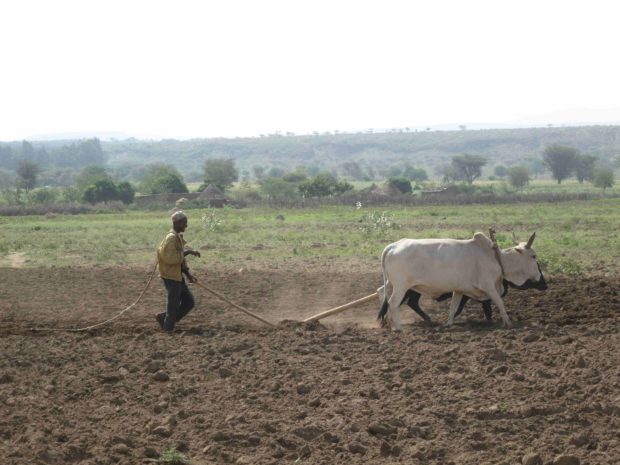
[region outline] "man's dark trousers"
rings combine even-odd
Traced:
[[[166,313],[163,326],[164,330],[169,331],[173,330],[176,322],[180,321],[195,305],[194,299],[184,279],[181,281],[176,281],[167,279],[163,279],[168,295]]]

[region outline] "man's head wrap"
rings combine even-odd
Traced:
[[[183,211],[179,210],[172,214],[171,218],[173,223],[176,223],[183,219],[186,219],[187,217],[185,213]]]

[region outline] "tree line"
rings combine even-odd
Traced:
[[[17,177],[12,190],[4,188],[5,197],[18,203],[22,200],[22,193],[33,201],[43,203],[62,201],[78,201],[92,203],[119,201],[127,204],[132,203],[136,194],[187,193],[188,189],[183,177],[176,167],[165,163],[152,163],[142,167],[140,179],[136,182],[116,181],[110,171],[103,166],[94,164],[83,167],[75,177],[73,184],[60,189],[44,188],[34,191],[41,169],[40,165],[31,159],[31,148],[26,141],[22,146],[29,155],[19,160],[17,167]],[[256,194],[269,198],[301,197],[308,198],[336,196],[353,189],[353,185],[331,172],[317,170],[300,165],[289,171],[276,167],[267,168],[258,164],[253,167],[253,180],[246,171],[241,172],[232,158],[221,157],[205,160],[203,167],[203,182],[197,190],[201,191],[211,184],[225,191],[240,180],[240,190],[248,193],[254,190]],[[568,146],[550,145],[543,150],[540,163],[549,170],[558,183],[574,175],[580,183],[587,181],[604,190],[614,185],[613,169],[600,165],[597,157],[580,153],[577,149]],[[441,166],[439,171],[444,184],[461,182],[470,186],[481,177],[488,160],[481,155],[459,154],[452,157],[449,163]],[[413,192],[412,182],[417,188],[429,178],[424,169],[405,164],[389,172],[388,181],[404,194]],[[522,191],[532,179],[533,172],[528,166],[519,164],[511,166],[495,165],[493,178],[507,178],[510,185]],[[351,178],[358,178],[360,173],[359,166],[353,160],[346,164]],[[98,143],[94,140],[84,142],[85,146],[96,147]]]

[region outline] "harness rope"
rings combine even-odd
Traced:
[[[501,259],[501,250],[498,245],[495,236],[496,232],[493,228],[489,228],[489,235],[491,240],[493,244],[493,248],[495,255],[495,257],[500,267],[502,276],[501,277],[503,282],[505,275],[505,273],[503,265]]]
[[[157,269],[157,261],[155,264],[146,284],[136,301],[122,310],[117,314],[111,318],[102,322],[82,328],[63,328],[41,327],[36,327],[30,328],[30,331],[37,332],[47,331],[64,332],[81,332],[90,330],[107,324],[117,319],[140,302],[150,285]],[[267,320],[241,306],[236,304],[221,294],[206,286],[196,282],[197,283],[192,283],[216,296],[217,297],[235,308],[260,321],[270,326],[274,327],[275,325]]]
[[[36,332],[45,331],[55,331],[74,332],[78,332],[87,331],[107,324],[115,320],[139,303],[143,297],[145,293],[149,287],[155,274],[157,267],[157,260],[154,265],[153,269],[144,288],[140,294],[137,300],[122,310],[112,318],[96,324],[85,327],[79,328],[62,328],[42,327],[38,327],[30,328],[30,331]]]

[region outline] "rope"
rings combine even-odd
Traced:
[[[146,285],[135,302],[125,308],[113,317],[100,323],[95,324],[90,326],[79,328],[54,328],[48,327],[34,328],[30,328],[30,331],[36,332],[43,331],[55,331],[74,332],[78,332],[87,331],[107,324],[115,320],[139,303],[150,285],[155,274],[157,267],[157,260],[150,275]]]
[[[500,267],[502,275],[502,280],[504,279],[505,275],[505,273],[503,265],[501,259],[500,249],[497,243],[495,235],[496,233],[494,229],[490,227],[489,231],[490,239],[492,240],[495,257]]]

